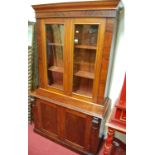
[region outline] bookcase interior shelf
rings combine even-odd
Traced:
[[[89,97],[90,97],[91,99],[92,95],[91,89],[86,91],[81,89],[76,89],[78,90],[75,90],[73,94],[78,94]]]
[[[54,83],[48,86],[51,86],[49,87],[55,88],[61,90],[63,90],[63,85],[62,84]]]
[[[48,43],[49,46],[65,46],[63,44],[59,43]]]
[[[96,46],[84,45],[75,45],[75,48],[86,49],[90,49],[90,51],[95,51],[96,50]]]
[[[64,71],[63,67],[57,66],[52,66],[48,68],[49,71],[60,72],[58,73],[63,73]]]
[[[89,72],[80,70],[75,73],[73,74],[80,77],[91,79],[94,79],[94,73],[93,72]]]

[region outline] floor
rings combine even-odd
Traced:
[[[28,128],[28,155],[79,155],[79,154],[72,151],[60,145],[55,143],[50,140],[48,140],[48,139],[41,136],[40,135],[33,132],[33,125],[29,125]],[[121,148],[117,147],[113,147],[111,154],[112,155],[125,155],[124,149],[123,151]],[[100,150],[98,155],[103,155],[103,148],[102,146],[101,150]]]
[[[28,155],[63,155],[61,154],[66,155],[78,155],[78,154],[64,147],[49,140],[48,139],[41,136],[40,135],[33,132],[33,125],[29,125],[28,130]]]

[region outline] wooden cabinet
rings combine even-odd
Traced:
[[[99,143],[99,137],[98,139],[99,133],[99,129],[101,121],[102,120],[96,117],[95,118],[91,116],[81,112],[75,111],[77,110],[72,110],[62,106],[60,106],[56,103],[52,103],[51,101],[48,101],[40,99],[36,99],[34,104],[33,105],[33,115],[35,126],[35,131],[59,143],[63,144],[67,146],[71,146],[72,148],[85,154],[91,150],[95,153]]]
[[[38,66],[39,68],[39,87],[31,93],[31,96],[35,98],[33,106],[33,112],[35,128],[34,130],[39,133],[59,143],[84,154],[92,153],[93,154],[97,153],[100,140],[103,136],[102,128],[104,123],[103,123],[108,111],[110,100],[108,97],[108,88],[110,83],[110,79],[112,67],[113,54],[115,43],[115,39],[117,27],[117,18],[119,10],[119,1],[116,0],[100,1],[82,2],[34,5],[33,7],[36,13],[37,29]]]

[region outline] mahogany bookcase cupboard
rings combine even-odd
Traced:
[[[36,14],[37,32],[38,63],[39,73],[39,87],[31,93],[33,108],[34,131],[54,141],[81,153],[82,154],[96,154],[99,148],[100,140],[103,136],[104,131],[103,129],[105,120],[110,104],[110,100],[108,97],[108,89],[110,82],[110,75],[112,67],[112,57],[115,44],[115,39],[117,27],[117,18],[119,10],[119,0],[108,0],[104,1],[99,1],[81,2],[33,5]]]

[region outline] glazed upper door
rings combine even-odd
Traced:
[[[103,45],[104,39],[103,41],[105,26],[105,22],[104,20],[96,19],[74,19],[73,22],[74,27],[73,30],[74,30],[73,35],[74,39],[73,52],[73,81],[72,88],[73,96],[76,96],[82,98],[86,98],[91,100],[96,101],[99,82],[99,76],[101,65],[102,55]]]
[[[41,48],[42,50],[40,55],[42,56],[41,59],[43,64],[39,63],[43,66],[42,68],[44,69],[40,69],[40,72],[43,74],[40,74],[41,79],[41,81],[43,76],[43,84],[44,82],[43,88],[45,88],[49,90],[54,91],[61,93],[65,93],[64,92],[67,88],[64,86],[66,85],[65,82],[67,72],[65,69],[65,61],[64,61],[67,49],[66,39],[67,33],[70,30],[67,28],[68,24],[68,20],[60,19],[43,19],[41,22],[42,29],[41,33],[42,35],[41,40],[42,38],[42,44]]]
[[[64,75],[64,34],[65,26],[64,22],[59,22],[61,21],[54,23],[46,22],[45,25],[46,46],[46,57],[47,75],[47,81],[48,87],[55,88],[60,90],[64,90],[63,84],[64,78],[63,79]]]
[[[101,65],[103,49],[104,38],[105,26],[105,19],[85,18],[63,19],[43,19],[41,24],[42,26],[41,31],[42,37],[41,35],[42,42],[41,48],[42,50],[39,55],[41,56],[40,60],[43,61],[38,64],[42,65],[42,69],[40,66],[40,80],[43,81],[43,88],[56,92],[65,94],[73,97],[95,102],[97,101],[98,88],[99,84],[99,80]]]
[[[63,83],[64,65],[64,57],[63,59],[64,51],[64,24],[60,24],[54,23],[56,24],[47,24],[45,25],[46,35],[46,47],[47,65],[47,72],[48,86],[62,90],[63,90]]]

